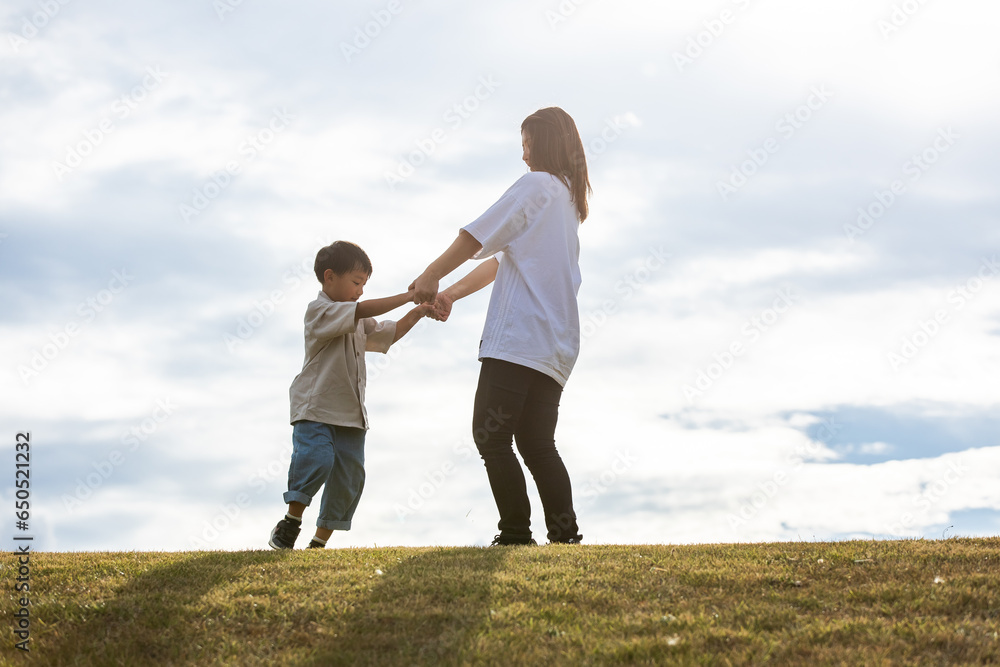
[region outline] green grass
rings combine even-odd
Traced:
[[[280,552],[86,553],[36,553],[31,558],[32,639],[29,657],[13,649],[14,556],[5,557],[0,575],[5,585],[2,662],[65,665],[278,664],[314,665],[561,664],[772,664],[833,665],[992,664],[1000,662],[1000,539],[951,539],[944,541],[912,541],[673,546],[563,546],[484,548],[391,548]]]

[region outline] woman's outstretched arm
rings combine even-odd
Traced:
[[[438,293],[432,317],[441,321],[446,321],[451,311],[453,302],[479,291],[494,281],[499,267],[499,262],[495,257],[491,257],[478,266],[468,274],[452,285]]]
[[[442,255],[429,265],[421,275],[411,284],[410,289],[414,290],[414,302],[420,304],[434,301],[438,292],[439,281],[471,257],[483,247],[471,234],[461,229],[457,238]]]

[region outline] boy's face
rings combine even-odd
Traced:
[[[363,270],[355,269],[342,275],[335,274],[332,269],[327,269],[324,274],[323,292],[334,301],[356,301],[362,296],[364,286],[370,276]]]

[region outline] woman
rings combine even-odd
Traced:
[[[559,107],[549,107],[529,115],[521,125],[523,158],[530,170],[478,219],[461,229],[457,240],[413,282],[415,303],[435,302],[443,320],[454,302],[495,281],[479,351],[482,364],[473,416],[473,436],[483,459],[500,516],[494,545],[533,544],[530,527],[530,506],[523,471],[512,449],[512,439],[535,480],[542,503],[549,542],[579,543],[582,539],[574,512],[570,479],[554,442],[560,395],[576,360],[581,342],[577,298],[580,284],[578,228],[588,214],[587,197],[591,191],[582,142],[573,119]],[[439,295],[438,281],[473,256],[485,262]]]

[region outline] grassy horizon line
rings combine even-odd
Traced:
[[[41,664],[231,664],[360,665],[465,664],[941,664],[1000,663],[1000,538],[952,538],[945,540],[916,540],[680,545],[548,545],[537,547],[354,547],[328,550],[140,552],[32,552],[29,662]],[[18,566],[16,556],[5,558],[0,568],[8,588],[3,614],[12,629],[18,601],[12,586]],[[0,661],[9,665],[25,656],[8,630]]]

